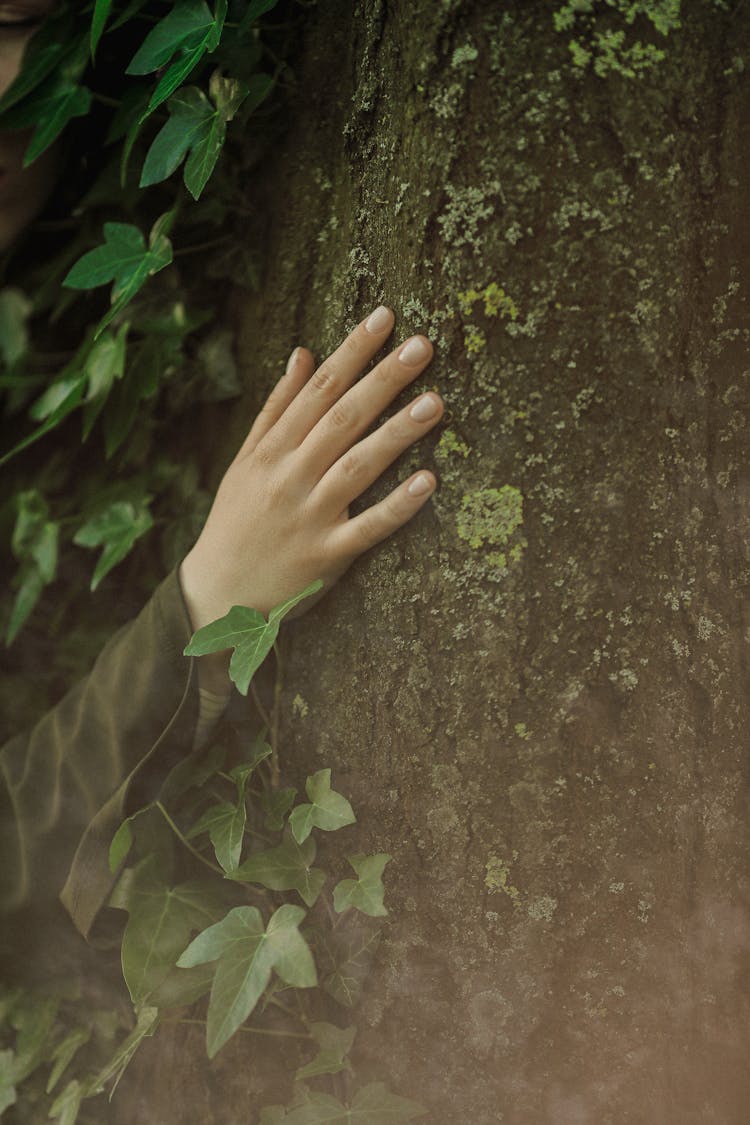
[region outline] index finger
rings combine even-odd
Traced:
[[[357,326],[329,358],[320,365],[279,419],[273,429],[274,441],[278,441],[281,447],[294,448],[299,446],[317,423],[335,404],[341,396],[355,381],[366,365],[378,352],[390,334],[394,320],[393,312],[385,306],[380,306]]]

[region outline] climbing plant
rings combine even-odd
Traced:
[[[63,167],[56,199],[0,262],[0,386],[4,393],[2,464],[9,484],[1,514],[17,567],[6,609],[5,641],[13,643],[73,555],[97,552],[86,582],[94,590],[159,528],[164,546],[159,564],[177,562],[199,531],[210,499],[198,486],[198,468],[169,453],[168,426],[188,401],[217,401],[240,392],[230,336],[214,297],[217,277],[253,288],[258,278],[248,238],[233,237],[233,223],[248,221],[246,143],[230,151],[233,132],[246,137],[287,75],[286,63],[268,44],[274,30],[264,20],[278,0],[89,0],[61,0],[30,39],[19,75],[0,100],[0,131],[27,129],[26,166],[58,145]],[[132,1008],[92,1006],[70,983],[43,994],[12,984],[0,997],[0,1115],[48,1118],[66,1125],[101,1118],[101,1099],[112,1094],[139,1046],[167,1022],[205,1020],[207,1053],[212,1058],[237,1034],[276,1036],[300,1046],[304,1056],[289,1073],[290,1102],[259,1109],[263,1124],[356,1119],[364,1123],[410,1120],[424,1111],[378,1082],[357,1086],[348,1057],[357,1031],[350,1018],[379,939],[377,919],[386,914],[382,876],[390,856],[350,854],[346,871],[326,852],[325,837],[354,823],[355,814],[324,768],[307,777],[304,797],[284,785],[275,731],[251,679],[274,645],[281,619],[318,584],[263,616],[249,607],[235,607],[228,618],[196,633],[185,656],[233,646],[230,675],[242,695],[252,687],[260,720],[225,721],[208,747],[186,754],[151,802],[131,814],[112,839],[109,859],[116,883],[109,905],[122,913],[120,961]],[[275,34],[291,20],[288,7]],[[200,258],[206,269],[186,271]]]

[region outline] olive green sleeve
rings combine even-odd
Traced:
[[[98,912],[106,902],[114,881],[108,867],[108,847],[121,820],[154,796],[167,772],[191,747],[199,709],[195,661],[181,655],[192,631],[175,568],[159,587],[137,617],[117,632],[102,650],[91,672],[27,733],[14,738],[0,750],[0,908],[5,913],[29,910],[35,914],[57,908],[58,895],[79,931],[87,937]]]

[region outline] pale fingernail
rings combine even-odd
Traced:
[[[414,365],[423,361],[429,353],[429,349],[424,340],[419,337],[413,337],[404,345],[399,353],[399,359],[407,365]]]
[[[421,496],[432,490],[432,482],[423,474],[419,474],[409,485],[407,491],[413,496]]]
[[[390,325],[391,319],[391,311],[386,307],[381,305],[373,311],[364,324],[367,331],[374,334],[385,330]]]
[[[289,373],[296,361],[300,351],[300,347],[299,346],[294,349],[289,358],[287,364],[286,369],[286,373]]]
[[[410,413],[410,417],[417,422],[425,421],[433,417],[437,413],[438,407],[436,400],[430,395],[425,395],[412,406]]]

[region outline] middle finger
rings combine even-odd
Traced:
[[[335,403],[313,429],[297,451],[298,465],[302,472],[319,480],[331,468],[403,389],[420,375],[432,358],[432,345],[424,336],[414,336],[397,348]]]

